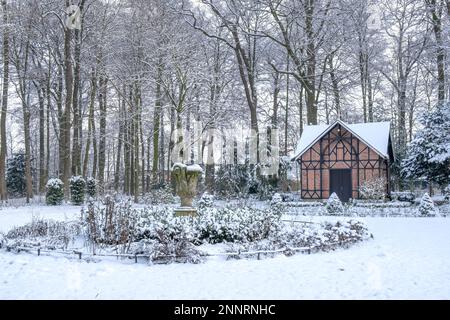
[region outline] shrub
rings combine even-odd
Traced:
[[[95,198],[97,194],[97,187],[98,181],[94,178],[92,177],[88,177],[86,180],[86,195],[87,193],[88,197]]]
[[[282,250],[285,255],[293,255],[300,248],[311,248],[312,251],[325,251],[334,249],[340,247],[345,247],[350,245],[367,239],[373,235],[368,234],[368,229],[362,222],[353,220],[347,221],[340,221],[332,223],[328,222],[324,222],[320,224],[311,224],[299,226],[286,226],[278,232],[271,235],[269,238],[254,242],[235,243],[228,246],[227,252],[259,251],[264,250]],[[229,258],[240,258],[240,255],[233,255]],[[270,256],[274,254],[270,253],[265,255]]]
[[[401,192],[391,192],[391,193],[393,200],[397,200],[403,202],[407,202],[414,203],[415,199],[415,196],[413,192],[408,191],[405,191]]]
[[[26,186],[25,167],[26,157],[24,153],[17,153],[7,160],[6,183],[7,189],[9,194],[14,197],[20,197],[25,195],[26,191]]]
[[[72,204],[77,205],[83,204],[85,195],[86,183],[83,177],[81,176],[72,176],[70,180],[70,189]]]
[[[111,196],[107,195],[101,205],[97,204],[91,200],[88,202],[87,211],[82,210],[82,221],[88,241],[92,244],[94,249],[96,244],[103,244],[126,245],[136,240],[136,225],[139,214],[139,210],[131,208],[131,198],[124,201],[116,201]],[[123,251],[126,248],[122,247]]]
[[[359,190],[362,198],[370,200],[384,200],[386,196],[386,179],[383,177],[376,177],[365,181],[360,185]]]
[[[81,227],[79,223],[75,222],[64,222],[49,220],[33,219],[32,222],[22,226],[13,228],[7,233],[5,238],[8,240],[8,247],[23,246],[30,246],[33,244],[41,246],[60,246],[66,248],[71,240],[73,240],[75,236],[81,234]]]
[[[151,191],[147,193],[146,193],[144,197],[143,196],[143,201],[145,204],[152,205],[167,204],[171,204],[176,203],[176,197],[174,196],[171,188],[170,185],[164,185],[164,186],[149,190]]]
[[[248,208],[201,208],[199,209],[197,218],[187,217],[175,217],[172,208],[162,208],[155,207],[151,208],[145,208],[141,213],[136,226],[136,240],[149,239],[157,239],[159,230],[164,230],[165,234],[170,238],[174,238],[181,233],[188,234],[191,240],[195,245],[205,241],[211,243],[231,242],[240,241],[254,241],[266,238],[272,233],[277,231],[280,227],[280,216],[271,210],[264,210]]]
[[[56,178],[51,178],[53,179],[49,179],[46,185],[46,203],[49,205],[59,205],[63,202],[64,196],[64,185],[62,181],[60,179]]]
[[[337,195],[337,194],[333,192],[327,201],[325,208],[330,215],[342,215],[344,212],[344,207],[341,201]]]
[[[189,233],[188,228],[181,228],[180,232],[169,236],[164,228],[157,228],[156,231],[157,241],[153,247],[153,251],[151,257],[152,262],[167,263],[176,262],[191,263],[199,263],[204,260],[200,252],[193,243]]]
[[[212,208],[205,210],[199,210],[199,217],[195,221],[196,225],[195,227],[198,233],[199,240],[205,240],[211,243],[243,241],[254,241],[266,238],[272,233],[277,231],[280,227],[280,215],[276,212],[272,210],[264,210],[246,207],[242,208]]]
[[[433,200],[431,198],[428,193],[425,193],[421,199],[418,209],[420,215],[425,216],[436,216],[437,214],[437,209],[434,204]]]
[[[448,202],[450,202],[450,183],[448,186],[444,188],[443,195],[444,193],[444,199]]]
[[[284,208],[283,204],[283,200],[282,196],[278,193],[275,193],[272,198],[270,204],[271,207],[276,213],[281,214],[282,214]]]
[[[207,192],[203,193],[203,194],[198,202],[198,207],[202,209],[205,208],[210,208],[214,206],[214,196],[210,194]]]

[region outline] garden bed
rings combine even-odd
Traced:
[[[40,255],[65,255],[80,259],[119,258],[135,261],[146,261],[150,263],[163,263],[180,262],[199,263],[212,256],[220,256],[225,259],[248,258],[259,258],[280,254],[291,255],[298,252],[308,253],[331,250],[341,247],[345,248],[354,243],[370,238],[368,231],[362,222],[355,220],[294,225],[287,224],[281,220],[281,214],[276,208],[265,209],[226,207],[222,208],[200,207],[198,218],[186,217],[174,217],[173,208],[152,207],[132,208],[130,202],[117,203],[110,201],[103,205],[89,204],[87,210],[83,210],[79,221],[59,222],[41,219],[35,219],[29,224],[11,229],[0,238],[1,247],[9,251],[18,252],[28,252]]]

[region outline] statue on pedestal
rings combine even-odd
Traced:
[[[202,168],[198,164],[191,165],[187,165],[180,163],[175,163],[172,168],[172,176],[175,180],[176,188],[176,194],[180,197],[181,201],[181,207],[174,210],[177,217],[178,216],[197,216],[197,209],[192,206],[192,202],[197,192],[197,188],[198,178],[203,172]]]

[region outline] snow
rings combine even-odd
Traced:
[[[175,168],[179,168],[178,167],[182,169],[186,167],[186,165],[182,163],[178,162],[176,164],[175,162],[173,166],[172,167],[172,172]]]
[[[63,181],[57,178],[52,178],[50,179],[49,179],[46,185],[47,188],[51,188],[49,187],[55,188],[59,188],[63,186]]]
[[[35,218],[51,219],[61,221],[70,221],[80,218],[81,206],[62,205],[60,206],[43,206],[30,206],[13,208],[13,207],[0,208],[0,232],[6,232],[16,226],[24,225],[30,222]]]
[[[338,120],[330,125],[323,125],[305,126],[304,130],[296,148],[295,155],[293,159],[297,158],[312,145],[338,123],[339,123],[348,129],[363,141],[367,143],[370,147],[382,155],[382,156],[387,158],[389,156],[388,147],[390,132],[390,122],[378,122],[368,123],[348,124],[340,120]]]
[[[172,171],[176,168],[178,167],[182,169],[186,168],[186,171],[189,172],[197,172],[202,173],[203,171],[203,170],[198,164],[186,165],[182,163],[175,163],[172,167]]]
[[[198,164],[194,164],[192,165],[188,165],[187,168],[187,172],[197,172],[202,173],[203,171],[203,170]]]
[[[0,299],[218,299],[450,299],[450,231],[450,218],[361,218],[368,226],[370,232],[374,234],[374,239],[361,243],[350,248],[324,253],[286,257],[282,255],[261,260],[235,260],[225,261],[221,258],[212,258],[202,264],[192,264],[148,265],[131,261],[109,261],[89,262],[75,258],[40,256],[25,253],[17,254],[0,251]],[[31,214],[64,220],[76,217],[80,207],[63,206],[59,207],[44,207],[8,208],[0,210],[0,230],[7,231],[13,224],[31,221]],[[313,217],[316,221],[337,219],[332,217]]]

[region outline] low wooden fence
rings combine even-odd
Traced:
[[[4,248],[8,251],[14,250],[19,254],[21,251],[30,253],[37,252],[38,257],[43,253],[48,253],[52,254],[54,253],[66,255],[76,255],[80,261],[84,257],[108,257],[125,258],[134,259],[134,263],[138,263],[138,258],[146,258],[151,259],[153,255],[147,254],[124,254],[102,253],[92,253],[82,252],[78,250],[56,250],[40,247],[16,247],[18,246],[11,247],[7,246]],[[202,253],[199,255],[203,257],[222,256],[230,256],[234,257],[251,256],[256,256],[259,261],[261,259],[261,255],[274,254],[278,254],[286,252],[297,252],[309,254],[315,249],[336,248],[336,246],[342,246],[349,243],[356,243],[353,241],[340,241],[342,242],[337,242],[319,246],[314,246],[290,248],[284,248],[272,250],[239,251],[235,252],[211,253]],[[163,260],[173,258],[178,259],[183,258],[187,258],[187,256],[168,255],[157,258]],[[2,248],[0,243],[0,249]]]

